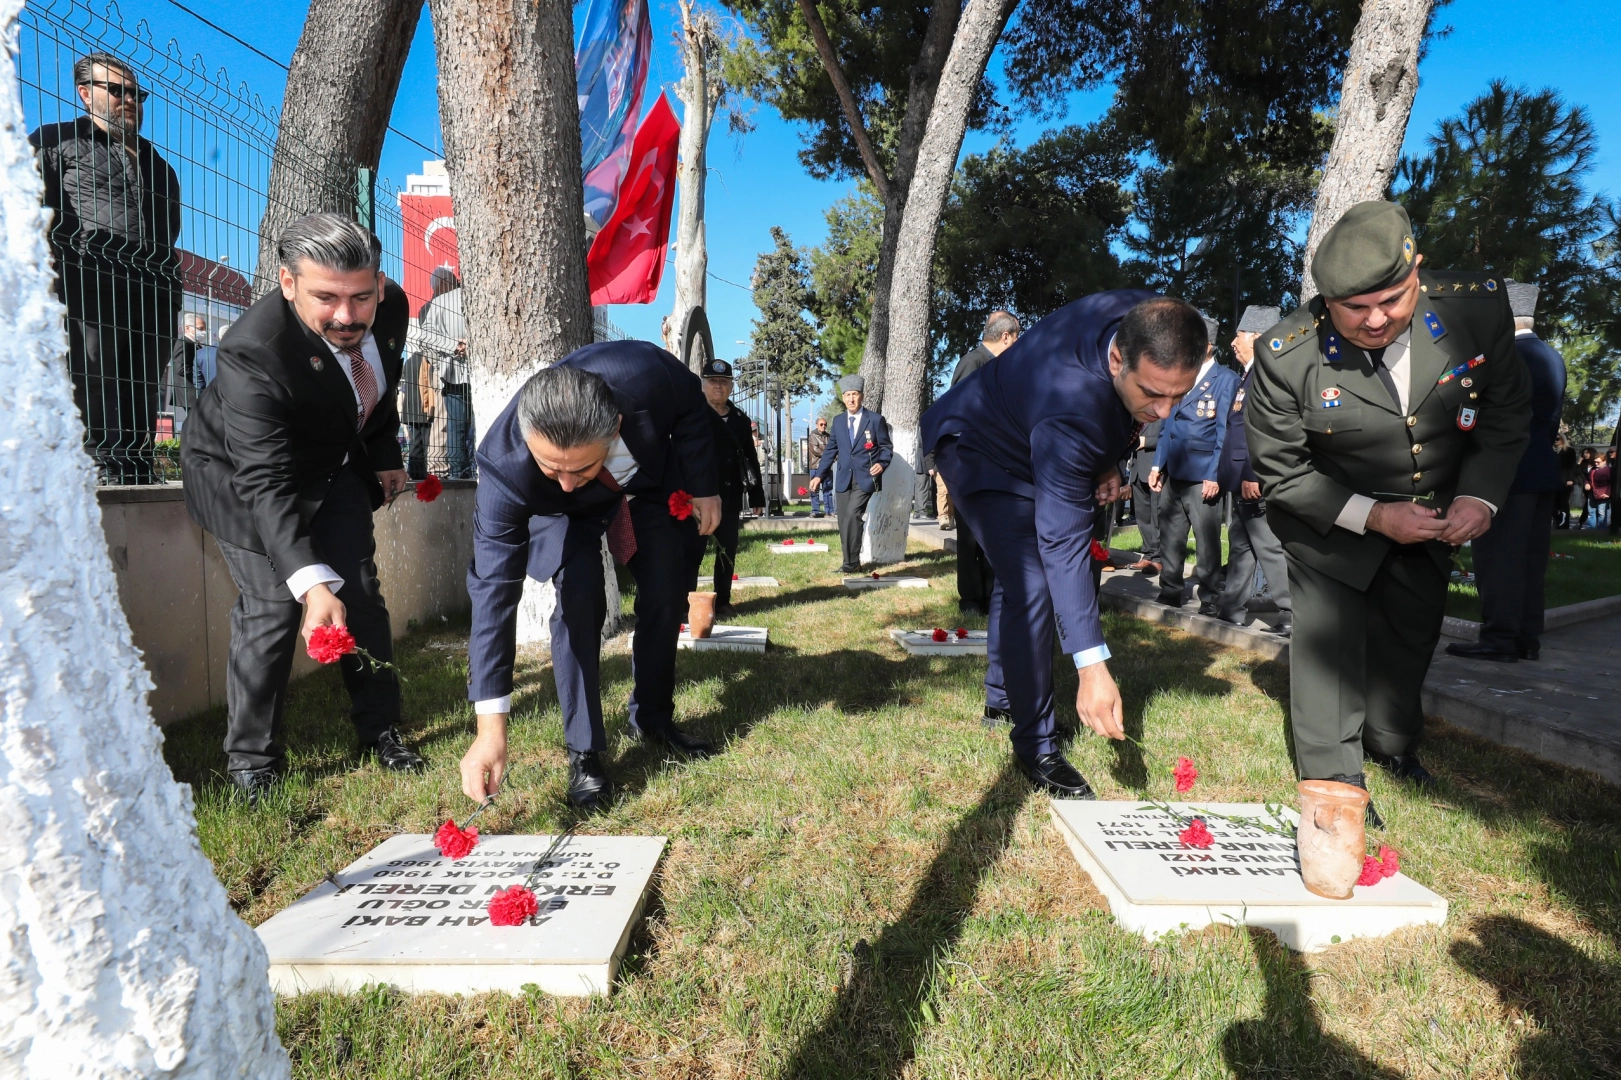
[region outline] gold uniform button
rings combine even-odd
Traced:
[[[1478,397],[1478,392],[1471,392],[1469,395],[1470,400],[1476,400]]]
[[[1422,472],[1415,472],[1412,478],[1414,482],[1421,480],[1422,476]]]
[[[1416,426],[1417,420],[1417,416],[1408,416],[1406,419],[1406,423],[1409,428]]]
[[[1416,455],[1422,452],[1422,444],[1418,443],[1414,443],[1411,447],[1412,453]]]

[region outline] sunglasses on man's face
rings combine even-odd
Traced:
[[[133,96],[137,102],[144,102],[149,96],[149,92],[131,84],[92,80],[82,85],[89,85],[103,88],[111,96],[120,100]]]

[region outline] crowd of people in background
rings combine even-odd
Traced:
[[[1556,444],[1565,498],[1556,509],[1556,528],[1568,530],[1608,528],[1611,522],[1611,502],[1617,447],[1587,446],[1579,450],[1562,436]]]

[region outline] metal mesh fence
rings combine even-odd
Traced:
[[[414,477],[472,478],[473,429],[456,256],[447,180],[439,163],[428,163],[406,192],[377,188],[365,174],[333,168],[308,146],[278,145],[277,111],[220,68],[211,74],[201,55],[186,59],[176,40],[160,46],[144,22],[128,28],[112,5],[101,13],[79,0],[30,2],[21,15],[18,66],[25,111],[53,215],[51,240],[69,331],[69,368],[100,482],[117,485],[179,481],[179,449],[187,414],[213,376],[219,342],[256,296],[274,285],[269,265],[260,278],[260,230],[268,209],[343,211],[370,225],[383,242],[383,270],[412,296],[412,321],[400,386],[401,444]],[[625,336],[598,312],[598,340]]]

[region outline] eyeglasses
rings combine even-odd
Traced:
[[[79,85],[89,85],[103,88],[111,96],[122,101],[132,95],[137,102],[144,102],[149,96],[150,92],[127,83],[116,83],[105,81],[91,80]]]

